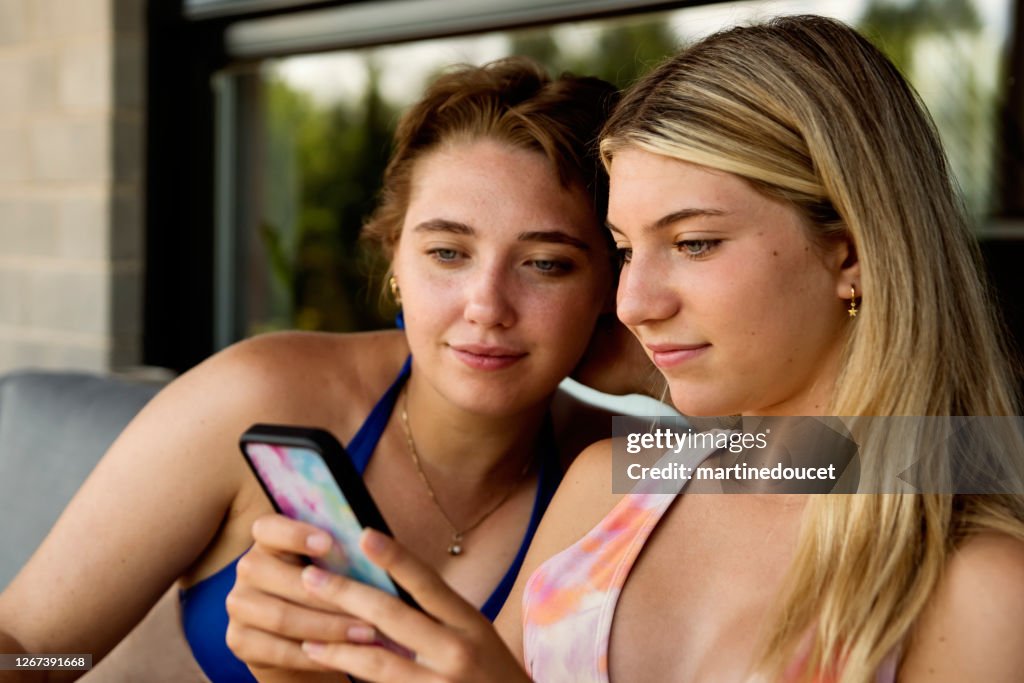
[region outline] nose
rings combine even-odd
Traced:
[[[516,321],[516,313],[509,282],[500,263],[491,265],[482,265],[474,271],[466,283],[464,291],[465,299],[464,318],[469,322],[486,327],[511,327]]]
[[[645,257],[634,250],[632,261],[620,272],[616,302],[617,316],[624,325],[633,328],[668,319],[675,315],[680,307],[680,299],[673,286],[672,273],[662,259]]]

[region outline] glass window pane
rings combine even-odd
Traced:
[[[530,54],[553,70],[600,76],[623,86],[679,46],[720,28],[782,14],[811,12],[834,16],[858,26],[889,53],[914,84],[933,113],[970,210],[982,221],[992,213],[998,193],[995,181],[997,108],[1006,83],[1005,68],[1010,0],[845,0],[768,2],[760,1],[722,3],[638,16],[571,23],[537,28],[266,60],[237,78],[244,79],[236,133],[247,163],[237,163],[236,248],[239,259],[239,337],[281,328],[342,331],[387,327],[394,312],[382,303],[380,275],[384,268],[357,243],[362,222],[373,207],[398,114],[418,97],[426,83],[444,67],[456,63],[483,63],[508,54]]]

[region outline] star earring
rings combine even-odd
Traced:
[[[851,295],[849,307],[847,312],[850,318],[856,318],[858,314],[857,302],[856,297],[856,291],[855,286],[851,283]]]

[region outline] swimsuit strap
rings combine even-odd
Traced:
[[[512,589],[540,521],[561,480],[562,474],[550,412],[546,417],[539,438],[539,447],[536,452],[539,459],[538,480],[530,520],[516,555],[500,582],[480,610],[491,622],[496,618]]]
[[[545,419],[539,438],[537,453],[539,460],[538,479],[534,502],[529,523],[515,557],[501,580],[479,611],[493,621],[510,593],[529,546],[543,515],[561,479],[561,471],[552,422],[549,414]],[[364,472],[389,421],[400,394],[411,372],[411,355],[403,365],[399,374],[375,405],[363,424],[348,445],[347,450],[354,465],[360,474]]]
[[[349,444],[347,450],[358,473],[363,474],[376,447],[388,423],[402,388],[410,375],[412,358],[410,354],[405,361],[397,377],[377,402],[364,422]]]

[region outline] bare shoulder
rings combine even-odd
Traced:
[[[575,504],[577,496],[590,497],[595,507],[599,509],[604,508],[606,503],[619,498],[611,493],[613,439],[605,438],[590,445],[577,457],[567,472],[553,502],[561,498],[567,498],[567,504]],[[608,494],[602,497],[601,492]]]
[[[239,342],[225,349],[184,375],[179,382],[244,405],[245,413],[266,413],[262,419],[285,421],[305,416],[336,424],[347,415],[361,412],[362,402],[372,404],[393,379],[408,353],[404,335],[394,330],[355,334],[340,334],[290,331],[265,334]],[[338,411],[332,414],[331,405]]]
[[[1024,540],[997,533],[983,533],[968,539],[953,554],[930,605],[922,616],[901,669],[901,682],[985,680],[993,683],[1024,680],[1024,575]]]
[[[223,567],[251,544],[249,531],[253,518],[271,509],[237,450],[239,435],[254,422],[278,422],[327,426],[344,438],[343,430],[364,418],[354,392],[403,358],[401,334],[373,336],[286,333],[261,336],[226,348],[169,384],[125,428],[82,486],[36,553],[0,596],[0,628],[33,652],[92,652],[98,659],[129,631],[177,579],[187,586]]]
[[[238,476],[249,477],[237,456],[237,437],[250,425],[257,422],[305,424],[329,427],[345,440],[393,378],[407,352],[403,334],[394,331],[362,334],[339,334],[296,332],[272,333],[241,341],[217,353],[170,384],[143,411],[122,435],[122,440],[154,442],[170,437],[179,444],[194,444],[209,469],[210,453],[224,453],[221,462]]]
[[[606,439],[591,445],[578,456],[564,476],[543,518],[530,550],[530,555],[543,555],[543,559],[564,549],[579,539],[596,526],[624,495],[612,491],[613,466],[612,461],[612,439]]]
[[[237,343],[214,356],[204,364],[228,371],[244,370],[254,378],[269,381],[276,386],[299,385],[308,388],[310,379],[343,381],[347,384],[374,383],[378,371],[390,373],[396,362],[400,364],[408,353],[404,335],[395,329],[375,332],[344,334],[293,331],[264,334]]]
[[[579,455],[568,470],[544,516],[522,566],[514,587],[501,613],[495,623],[504,640],[518,657],[522,658],[522,634],[521,623],[523,594],[529,577],[548,559],[580,540],[602,520],[624,496],[612,492],[612,439],[605,439],[591,445]]]

